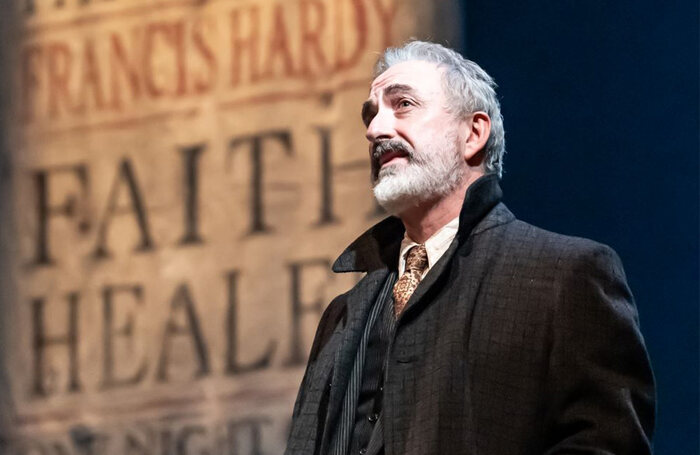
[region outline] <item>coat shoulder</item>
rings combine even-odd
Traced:
[[[549,231],[514,218],[512,222],[499,226],[495,229],[484,232],[491,240],[498,241],[501,252],[513,259],[525,259],[534,260],[543,265],[549,265],[561,270],[582,265],[600,266],[620,263],[619,255],[609,246],[587,238],[565,235]]]

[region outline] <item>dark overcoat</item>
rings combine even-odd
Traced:
[[[640,331],[636,309],[618,256],[609,247],[584,239],[553,234],[520,221],[500,202],[501,193],[496,176],[489,175],[470,185],[460,216],[459,232],[445,254],[431,269],[412,296],[400,318],[387,355],[382,416],[385,455],[650,454],[655,409],[653,375]],[[403,226],[397,218],[388,218],[371,228],[347,248],[332,267],[335,272],[366,271],[364,278],[350,291],[335,298],[322,316],[295,407],[287,455],[325,454],[339,413],[368,311],[391,270],[396,270]]]

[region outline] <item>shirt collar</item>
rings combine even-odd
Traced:
[[[457,233],[459,226],[459,215],[450,221],[431,236],[425,243],[428,259],[428,270],[435,264],[448,248]],[[409,250],[418,243],[412,240],[405,232],[401,243],[399,259],[399,277],[403,273],[405,266],[405,257]]]

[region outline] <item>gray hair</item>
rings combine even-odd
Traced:
[[[445,69],[443,77],[443,85],[449,104],[448,109],[457,116],[463,117],[478,111],[486,112],[491,120],[491,128],[490,135],[484,148],[484,165],[486,172],[502,175],[503,159],[505,151],[505,142],[503,120],[495,90],[497,86],[493,78],[489,75],[476,63],[465,58],[455,51],[439,44],[414,40],[409,42],[398,48],[387,48],[377,62],[374,69],[375,78],[395,64],[413,60],[432,62]]]

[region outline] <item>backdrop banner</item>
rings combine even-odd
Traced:
[[[319,316],[332,297],[348,289],[360,276],[332,274],[329,266],[349,242],[383,216],[371,197],[367,145],[359,111],[368,92],[372,66],[382,48],[412,37],[459,40],[459,16],[450,1],[378,0],[17,0],[2,13],[2,121],[0,157],[0,430],[0,453],[13,455],[276,454],[284,450],[291,411]]]

